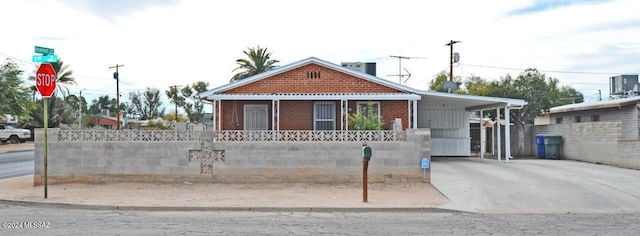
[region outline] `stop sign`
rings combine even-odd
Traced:
[[[47,63],[42,63],[39,67],[36,73],[36,88],[40,93],[42,97],[47,98],[51,97],[56,88],[56,79],[57,81],[56,73],[51,64]]]

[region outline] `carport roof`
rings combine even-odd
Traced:
[[[481,96],[456,94],[440,92],[426,91],[419,91],[418,94],[424,96],[425,100],[444,103],[455,106],[464,107],[468,111],[477,111],[508,107],[511,108],[519,108],[527,104],[527,102],[521,99],[505,98]]]

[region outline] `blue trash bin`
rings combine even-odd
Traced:
[[[545,144],[544,140],[545,134],[539,134],[537,135],[536,136],[537,153],[537,157],[540,159],[544,159],[546,158],[545,153]]]

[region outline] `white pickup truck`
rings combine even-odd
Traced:
[[[12,143],[19,143],[17,142],[23,143],[27,141],[27,140],[31,138],[31,134],[30,130],[26,129],[24,129],[14,128],[13,126],[9,125],[0,124],[0,142],[4,142],[8,141]]]

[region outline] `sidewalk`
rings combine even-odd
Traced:
[[[75,208],[156,210],[221,210],[310,211],[371,211],[394,210],[425,210],[440,211],[436,207],[450,201],[429,183],[368,184],[368,203],[362,203],[362,184],[224,184],[202,183],[198,184],[186,183],[181,184],[121,183],[99,185],[77,184],[48,185],[48,199],[44,199],[44,186],[33,187],[33,175],[0,180],[0,203],[42,205],[42,204]]]

